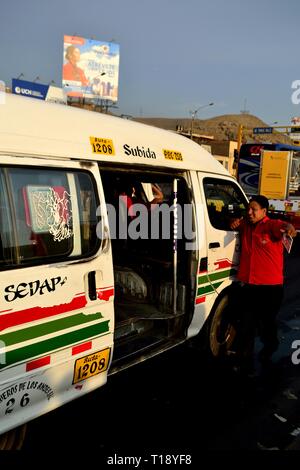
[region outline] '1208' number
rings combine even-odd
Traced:
[[[76,360],[75,364],[73,382],[74,383],[81,381],[98,374],[105,371],[108,366],[110,355],[110,349],[108,348],[101,351],[97,352]]]
[[[111,145],[101,144],[97,142],[98,143],[91,144],[93,145],[94,153],[109,154],[111,155],[113,151]]]

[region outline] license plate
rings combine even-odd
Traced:
[[[103,372],[107,370],[110,358],[110,347],[105,349],[91,354],[76,360],[74,368],[73,384],[84,380]]]

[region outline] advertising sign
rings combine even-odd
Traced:
[[[46,96],[48,92],[49,85],[46,85],[28,81],[17,79],[12,79],[12,93],[28,97],[33,98],[44,100],[45,100]]]
[[[271,127],[255,127],[257,128],[253,128],[253,134],[268,134],[273,133],[273,128]]]
[[[290,151],[272,151],[264,150],[262,153],[262,161],[260,177],[260,193],[267,197],[269,199],[283,199],[287,197],[289,173],[290,159]]]
[[[63,92],[62,88],[50,85],[48,91],[47,95],[45,100],[48,102],[63,104],[66,104],[66,97],[64,93]]]
[[[108,100],[115,102],[118,100],[119,51],[119,44],[93,40],[75,36],[64,36],[64,58],[62,78],[63,89],[68,96]]]

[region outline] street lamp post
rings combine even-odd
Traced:
[[[214,104],[212,101],[211,103],[204,105],[201,106],[196,109],[197,110],[191,111],[191,119],[190,136],[191,140],[193,140],[193,126],[196,115],[200,109],[214,105]]]

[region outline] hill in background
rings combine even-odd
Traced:
[[[274,130],[273,134],[257,135],[253,134],[253,127],[271,127],[253,114],[227,114],[204,120],[195,119],[193,125],[193,133],[213,136],[217,140],[237,140],[237,136],[238,128],[240,124],[244,126],[243,135],[243,142],[261,142],[284,143],[291,144],[292,142],[290,138],[282,134],[280,134]],[[134,118],[134,120],[146,124],[165,129],[176,131],[177,126],[182,126],[184,130],[189,131],[191,127],[191,119],[183,118],[156,118]]]

